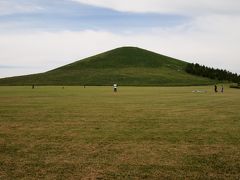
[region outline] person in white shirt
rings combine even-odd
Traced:
[[[117,85],[116,82],[113,86],[114,92],[117,92]]]

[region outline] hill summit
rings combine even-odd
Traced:
[[[121,85],[157,86],[162,85],[200,85],[213,83],[211,79],[196,76],[186,73],[185,69],[188,63],[183,61],[179,60],[136,47],[121,47],[81,60],[75,62],[58,68],[44,73],[22,76],[0,79],[0,85],[29,85],[33,84],[40,85],[112,85],[113,83],[117,83]]]

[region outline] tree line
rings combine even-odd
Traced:
[[[211,68],[206,66],[192,63],[189,63],[186,67],[186,72],[191,74],[200,76],[205,77],[212,79],[215,79],[220,81],[224,81],[224,80],[236,83],[240,83],[240,75],[236,74],[238,73],[233,73],[226,70],[218,69]]]

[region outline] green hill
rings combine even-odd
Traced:
[[[33,84],[40,85],[111,85],[115,82],[121,85],[157,86],[162,85],[170,86],[173,85],[202,85],[215,83],[214,81],[207,78],[196,76],[186,73],[185,69],[188,63],[186,62],[135,47],[122,47],[91,57],[67,65],[44,73],[22,76],[0,79],[0,85],[29,85]]]

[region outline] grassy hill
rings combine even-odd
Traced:
[[[175,85],[202,85],[215,83],[214,81],[206,78],[191,75],[185,72],[185,68],[188,63],[186,62],[135,47],[122,47],[91,57],[81,60],[47,72],[38,74],[15,77],[0,79],[0,85],[29,85],[33,84],[40,85],[111,85],[115,83],[122,85],[157,86],[162,85],[168,86]]]

